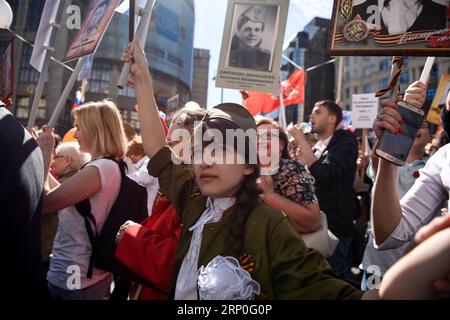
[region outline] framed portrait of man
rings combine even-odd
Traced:
[[[98,0],[95,1],[86,17],[80,30],[76,34],[69,49],[64,58],[64,61],[74,60],[83,56],[94,53],[104,34],[113,16],[115,7],[116,8],[120,0]]]
[[[445,106],[447,99],[450,99],[450,74],[444,74],[441,78],[435,95],[432,102],[429,112],[427,116],[427,122],[435,124],[440,126],[440,117],[442,109],[446,107]]]
[[[345,55],[377,55],[390,56],[399,55],[422,56],[446,56],[450,54],[449,5],[450,0],[335,0],[333,9],[332,26],[329,42],[329,53],[334,56]]]
[[[230,0],[228,5],[222,43],[216,86],[237,89],[242,89],[263,92],[275,92],[279,82],[279,72],[282,44],[286,27],[287,13],[289,2],[281,0]]]

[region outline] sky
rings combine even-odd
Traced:
[[[217,71],[219,57],[228,0],[195,0],[195,23],[194,46],[196,48],[206,49],[210,50],[210,56],[208,94],[208,107],[211,107],[221,102],[221,88],[215,88],[215,82],[213,79]],[[304,26],[315,17],[331,18],[333,4],[333,0],[290,0],[289,10],[285,35],[285,40],[290,38],[298,32],[303,30]],[[230,102],[241,103],[242,99],[239,91],[230,89],[223,89],[223,102]]]

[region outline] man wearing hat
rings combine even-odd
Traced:
[[[231,45],[229,60],[229,66],[233,67],[253,69],[263,71],[269,71],[271,56],[270,51],[260,48],[262,41],[262,35],[264,31],[264,5],[253,5],[243,12],[239,17],[237,23],[237,32],[233,37]]]

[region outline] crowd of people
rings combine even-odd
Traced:
[[[151,77],[145,55],[137,42],[123,51],[123,61],[131,61],[130,82],[135,88],[141,132],[126,136],[121,114],[112,100],[89,102],[74,110],[75,142],[57,142],[52,128],[45,126],[39,130],[25,130],[2,103],[0,107],[0,140],[6,153],[2,160],[0,180],[0,205],[6,227],[0,239],[11,244],[5,248],[9,271],[5,286],[13,299],[34,298],[61,300],[96,300],[120,295],[111,294],[112,281],[123,299],[160,299],[199,300],[199,269],[206,266],[218,256],[235,257],[244,271],[259,285],[254,296],[259,299],[429,299],[450,297],[450,222],[446,204],[450,190],[448,144],[430,149],[431,136],[426,121],[421,127],[405,165],[400,168],[372,153],[369,160],[359,146],[357,133],[341,127],[342,109],[334,101],[324,100],[316,103],[310,116],[311,133],[306,135],[298,124],[284,130],[275,120],[264,118],[255,119],[244,106],[226,102],[211,108],[186,106],[171,116],[169,129],[161,117],[153,94]],[[121,188],[121,166],[128,162],[128,176],[147,189],[146,205],[148,218],[142,221],[127,221],[117,230],[115,256],[118,267],[113,274],[96,266],[91,270],[92,246],[84,217],[78,211],[77,203],[89,201],[96,228],[100,233]],[[373,126],[374,137],[379,140],[385,130],[399,134],[404,123],[391,100],[381,100],[379,114]],[[419,108],[425,104],[426,85],[415,81],[405,92],[404,101]],[[307,240],[321,233],[324,228],[326,241],[332,237],[337,241],[328,254]],[[371,203],[368,215],[363,213],[362,196],[354,187],[363,178],[370,187],[364,192]],[[450,126],[450,92],[442,116],[443,137]],[[232,290],[225,278],[209,290]],[[119,279],[127,279],[129,286],[118,285]],[[238,132],[248,133],[241,141]]]

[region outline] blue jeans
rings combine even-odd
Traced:
[[[47,282],[51,297],[52,300],[101,300],[105,298],[108,294],[110,289],[111,279],[112,279],[110,274],[102,280],[95,284],[85,288],[76,290],[66,290],[61,288],[54,285],[49,282]]]
[[[341,238],[337,247],[335,251],[332,256],[327,259],[333,269],[338,277],[343,280],[346,279],[349,269],[349,255],[351,247],[352,241],[352,237],[348,238]]]

